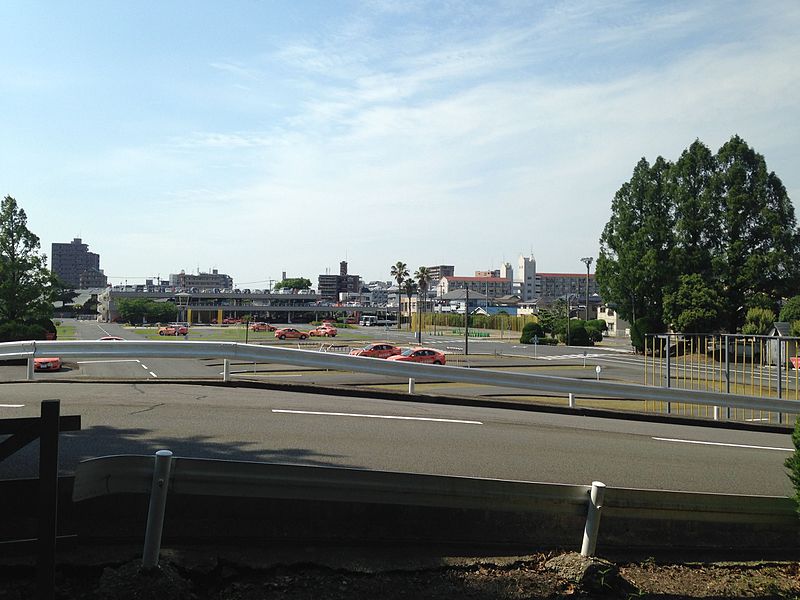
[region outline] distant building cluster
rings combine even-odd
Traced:
[[[204,315],[207,320],[221,319],[225,310],[240,313],[249,311],[280,310],[298,311],[299,306],[317,313],[325,306],[354,307],[398,312],[406,317],[417,310],[418,294],[409,296],[392,281],[364,281],[361,276],[349,273],[347,261],[340,261],[338,274],[318,274],[316,290],[264,289],[234,289],[234,278],[213,268],[208,272],[170,274],[167,280],[147,279],[144,285],[119,285],[109,288],[102,315],[105,319],[114,318],[113,295],[132,294],[175,301],[178,294],[189,294],[197,297],[192,301],[195,315]],[[436,312],[462,312],[467,310],[489,314],[502,311],[508,314],[536,314],[540,308],[550,306],[557,302],[567,302],[573,316],[587,316],[616,322],[617,317],[613,309],[602,304],[594,275],[590,273],[564,273],[538,272],[534,256],[520,255],[515,266],[505,261],[499,269],[480,270],[469,276],[455,275],[455,265],[432,265],[427,267],[432,281],[424,301],[427,309]],[[77,289],[107,288],[107,278],[99,267],[99,254],[91,252],[79,237],[68,243],[54,243],[52,247],[52,270],[69,285]],[[283,299],[279,303],[274,299],[280,294]]]

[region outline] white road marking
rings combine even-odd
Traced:
[[[149,371],[150,375],[152,375],[154,378],[158,378],[156,374],[152,371]]]
[[[463,424],[471,424],[484,425],[479,421],[435,418],[377,415],[350,413],[328,412],[316,411],[308,411],[277,409],[272,409],[272,412],[277,413],[330,416],[339,416],[384,419],[393,420],[403,420],[422,421],[439,422]]]
[[[141,362],[137,359],[109,359],[105,360],[99,360],[81,361],[77,361],[77,364],[83,364],[106,363],[129,362]]]
[[[652,440],[701,445],[705,445],[731,447],[749,449],[755,449],[772,450],[790,452],[796,451],[792,448],[769,447],[753,445],[726,443],[691,440],[669,438],[653,437]]]
[[[149,370],[149,367],[145,365],[142,362],[141,366],[146,370]]]
[[[0,404],[0,408],[18,408],[26,406],[23,404]]]
[[[109,336],[113,335],[111,334],[101,326],[98,323],[98,327],[105,335]]]
[[[263,376],[276,377],[302,377],[302,374],[278,374],[262,373],[258,373]],[[232,374],[243,373],[247,373],[254,374],[253,370],[233,370],[229,372]],[[224,372],[220,372],[219,375],[224,375]]]

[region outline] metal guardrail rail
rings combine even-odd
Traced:
[[[750,396],[708,391],[648,387],[641,385],[574,379],[554,376],[470,369],[461,367],[405,363],[358,356],[340,355],[312,350],[262,346],[234,342],[170,341],[64,341],[8,342],[0,343],[0,359],[30,358],[38,356],[85,357],[165,358],[216,359],[272,363],[365,373],[405,378],[428,379],[549,392],[557,394],[596,397],[690,403],[711,406],[762,410],[793,414],[800,413],[800,402],[793,400]]]
[[[580,515],[586,514],[591,486],[363,470],[343,468],[173,457],[168,479],[170,494],[353,502],[499,511],[540,512]],[[607,487],[602,512],[607,517],[617,517],[741,524],[771,523],[797,525],[794,501],[786,497],[754,496],[619,488]],[[152,456],[122,455],[96,458],[80,462],[76,470],[73,498],[76,502],[100,496],[125,493],[149,494],[153,478],[154,464]]]
[[[150,494],[142,564],[149,569],[158,565],[168,492],[185,496],[255,498],[283,500],[369,504],[387,504],[406,507],[429,507],[448,510],[473,509],[486,514],[541,513],[570,518],[586,514],[581,553],[585,557],[595,553],[602,512],[612,518],[691,522],[695,524],[728,524],[751,530],[765,528],[793,531],[797,528],[794,502],[786,498],[609,488],[596,480],[589,486],[361,470],[343,468],[229,461],[212,459],[174,458],[169,450],[159,450],[155,457],[127,455],[96,458],[79,463],[75,476],[73,498],[76,502],[113,494]]]

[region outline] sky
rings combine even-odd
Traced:
[[[613,197],[641,157],[674,159],[697,138],[715,151],[737,133],[765,158],[796,204],[800,196],[800,2],[764,2],[440,1],[141,1],[135,2],[6,0],[0,4],[0,193],[16,198],[48,257],[52,243],[84,239],[113,284],[215,269],[231,275],[238,287],[265,287],[283,274],[315,280],[320,273],[338,273],[341,259],[366,280],[389,280],[390,266],[401,260],[410,267],[450,264],[462,277],[534,254],[539,272],[586,272],[580,257],[596,256]]]

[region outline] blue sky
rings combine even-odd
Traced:
[[[347,259],[351,270],[367,279],[389,279],[389,267],[399,259],[411,266],[454,263],[458,275],[469,275],[534,252],[540,272],[583,272],[582,256],[595,256],[615,191],[628,179],[639,157],[676,159],[697,137],[715,150],[735,133],[743,137],[782,179],[795,203],[800,195],[800,5],[796,2],[463,2],[459,1],[269,2],[11,2],[0,3],[0,120],[0,193],[15,196],[49,256],[50,244],[80,237],[101,255],[101,266],[113,282],[218,268],[246,287],[259,287],[282,273],[313,279]]]

